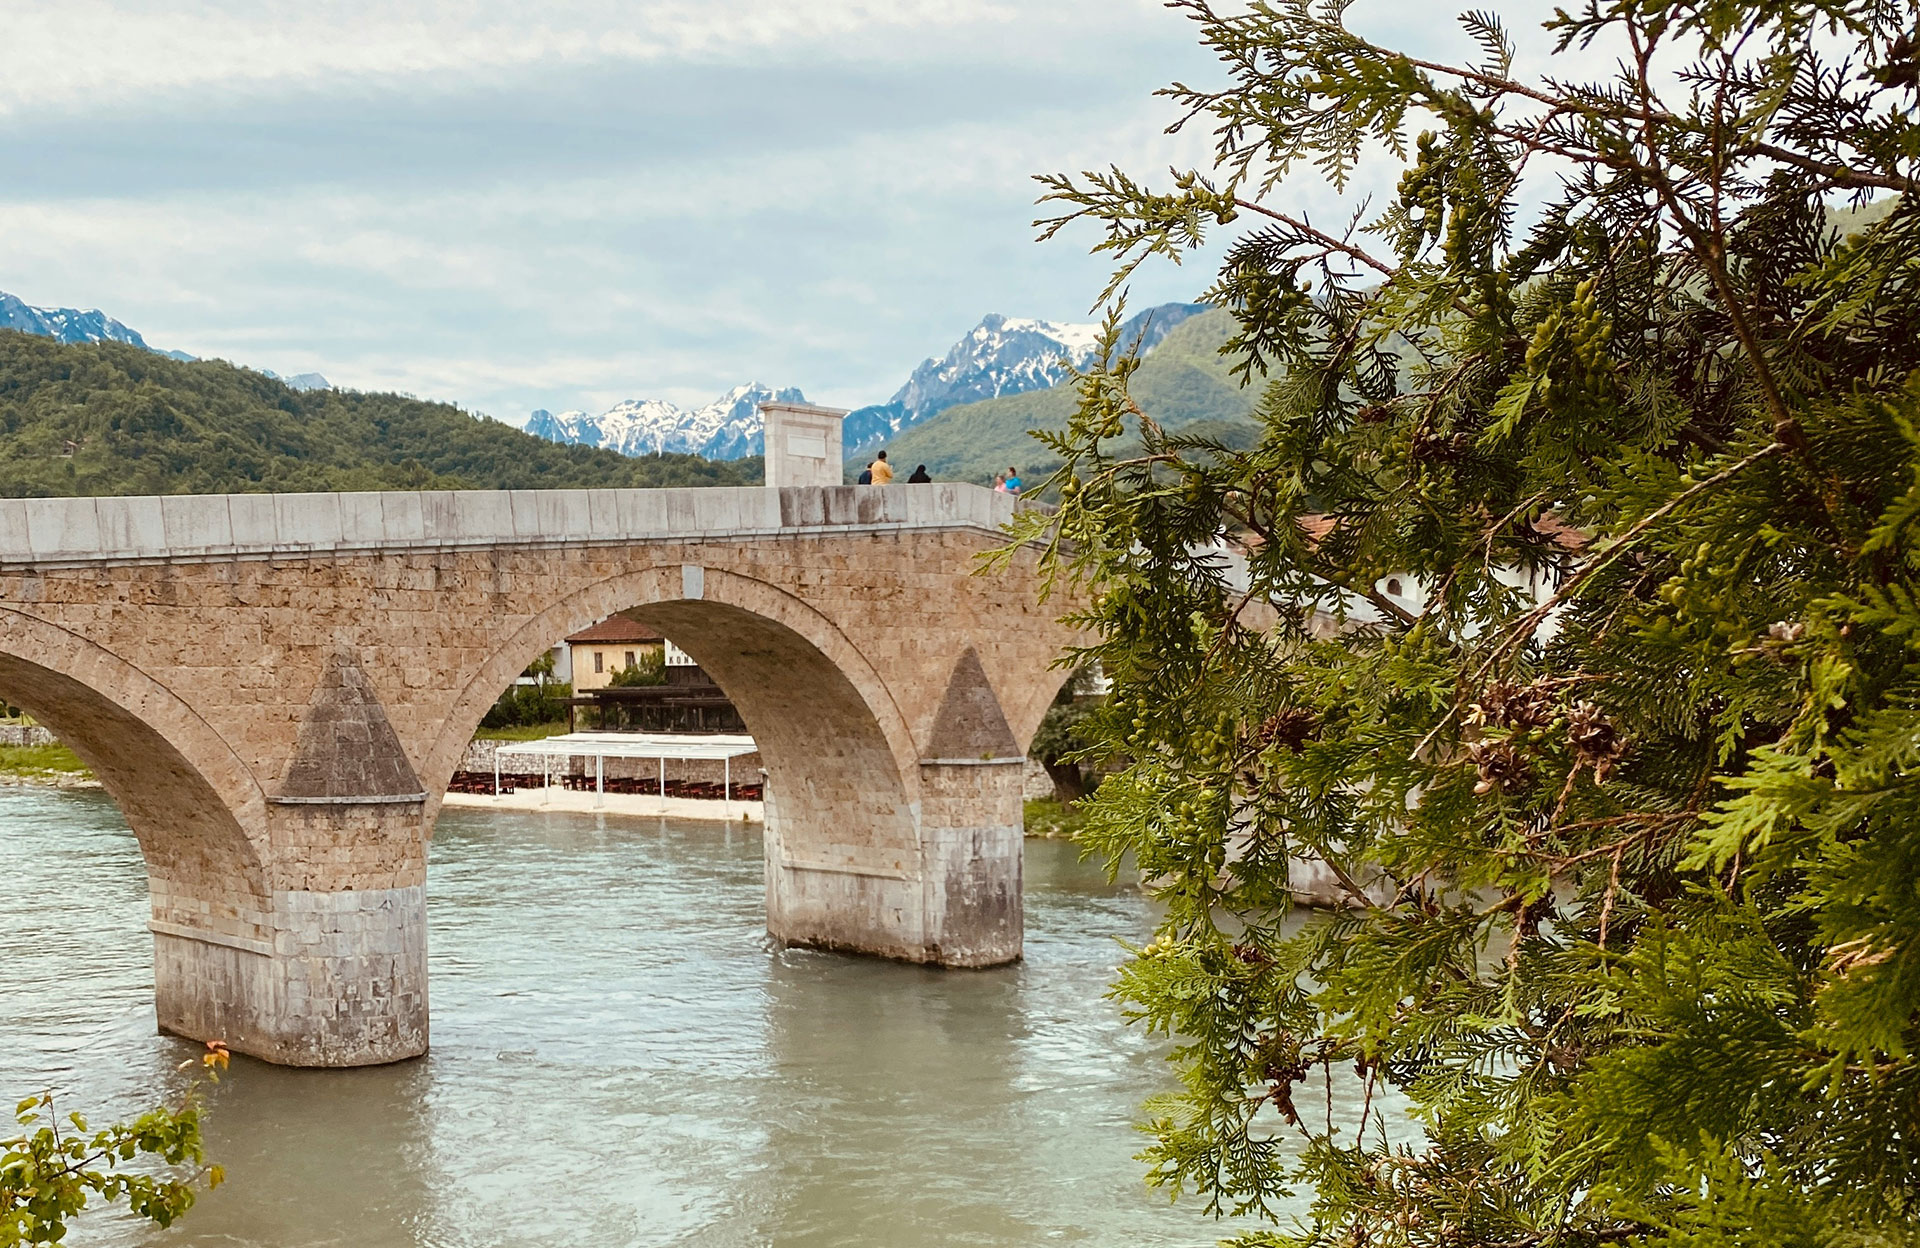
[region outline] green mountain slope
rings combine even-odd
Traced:
[[[1028,433],[1036,429],[1063,429],[1076,404],[1071,384],[953,407],[892,438],[885,446],[902,480],[916,464],[925,463],[935,479],[990,483],[1009,466],[1018,466],[1027,483],[1036,484],[1058,467],[1058,460]],[[1242,389],[1217,351],[1235,331],[1230,313],[1218,308],[1179,324],[1144,360],[1131,389],[1143,409],[1169,429],[1212,438],[1232,446],[1252,445],[1260,429],[1250,417],[1261,387]],[[1898,197],[1886,197],[1866,205],[1830,209],[1831,221],[1843,232],[1855,232],[1891,213]],[[847,466],[850,481],[871,456],[863,453]]]
[[[1028,434],[1032,429],[1063,429],[1076,404],[1071,384],[953,407],[892,439],[886,447],[902,478],[917,464],[924,462],[935,479],[991,483],[998,472],[1017,465],[1026,480],[1035,484],[1057,466],[1057,459]],[[1146,358],[1133,381],[1133,394],[1144,410],[1168,428],[1215,437],[1230,444],[1246,445],[1258,434],[1250,416],[1259,391],[1240,387],[1217,350],[1234,332],[1231,314],[1218,308],[1180,324]]]
[[[437,488],[549,488],[732,485],[762,483],[761,459],[717,463],[684,454],[629,459],[615,452],[555,444],[450,406],[393,395],[299,390],[220,361],[180,362],[118,343],[67,345],[24,333],[0,330],[0,497]]]

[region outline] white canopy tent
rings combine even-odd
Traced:
[[[605,732],[575,732],[527,742],[500,743],[494,754],[494,794],[501,792],[501,758],[540,758],[547,787],[551,787],[551,760],[590,757],[594,759],[596,806],[604,804],[606,758],[658,759],[659,766],[659,795],[665,803],[666,761],[706,760],[723,762],[725,810],[731,813],[731,760],[758,752],[754,739],[744,735],[663,735]]]

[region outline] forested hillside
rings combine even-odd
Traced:
[[[428,488],[643,487],[760,484],[763,471],[759,458],[718,463],[685,454],[628,458],[615,452],[554,444],[450,406],[388,394],[296,390],[252,371],[217,361],[183,363],[120,343],[66,345],[25,333],[0,330],[0,497]]]
[[[1076,403],[1074,388],[1070,384],[953,407],[889,441],[889,457],[903,475],[922,462],[936,479],[992,483],[996,472],[1018,465],[1028,483],[1038,483],[1059,461],[1028,433],[1039,428],[1064,430]],[[1145,411],[1169,429],[1211,436],[1235,446],[1250,443],[1257,429],[1250,416],[1258,390],[1243,389],[1217,352],[1232,332],[1232,317],[1218,308],[1181,323],[1146,357],[1132,383],[1132,393]]]

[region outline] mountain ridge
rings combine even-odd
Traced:
[[[764,427],[757,408],[762,402],[807,402],[799,388],[776,389],[757,382],[736,386],[701,408],[685,409],[665,400],[627,399],[595,417],[581,410],[555,414],[544,409],[534,410],[524,428],[526,432],[560,443],[605,448],[630,456],[666,453],[697,454],[709,459],[730,460],[764,453]]]
[[[223,361],[181,362],[122,341],[59,343],[46,334],[0,330],[0,497],[486,488],[491,489],[614,488],[760,484],[763,469],[756,459],[716,462],[685,454],[632,458],[605,450],[557,445],[453,406],[396,395],[324,389],[302,390]]]
[[[0,328],[39,335],[67,344],[107,341],[120,342],[143,350],[154,351],[136,331],[98,309],[50,308],[29,305],[15,295],[0,290]]]
[[[951,347],[944,357],[925,359],[887,403],[854,409],[843,424],[843,444],[852,458],[953,407],[993,398],[1051,388],[1067,378],[1070,368],[1082,368],[1094,357],[1102,326],[1090,323],[1066,323],[1007,317],[989,314]],[[1151,351],[1179,324],[1207,310],[1202,304],[1167,303],[1140,312],[1122,324],[1120,341],[1145,354]]]
[[[1038,484],[1058,466],[1057,458],[1029,434],[1036,430],[1064,430],[1079,400],[1072,383],[947,408],[888,442],[889,459],[903,472],[923,462],[936,479],[991,484],[998,472],[1017,465],[1030,486]],[[1219,350],[1236,330],[1231,312],[1212,308],[1171,327],[1134,375],[1129,390],[1142,409],[1170,431],[1210,437],[1231,445],[1250,445],[1260,431],[1252,415],[1262,386],[1242,387]]]
[[[0,328],[47,337],[66,345],[105,342],[119,342],[179,362],[197,362],[199,358],[185,351],[160,349],[148,344],[139,332],[98,309],[83,310],[72,308],[29,305],[17,296],[0,290]],[[330,389],[332,384],[319,372],[308,372],[284,377],[270,369],[256,368],[255,372],[299,390]]]
[[[940,357],[923,360],[888,402],[854,409],[842,424],[843,447],[849,457],[858,456],[950,408],[970,402],[1051,388],[1093,359],[1102,328],[1099,324],[1057,322],[989,313]],[[677,451],[723,460],[764,452],[764,432],[757,405],[767,401],[807,402],[799,388],[773,388],[757,382],[735,387],[711,403],[689,410],[659,399],[627,399],[602,413],[533,411],[523,428],[555,442],[613,449],[632,456]],[[1121,342],[1147,354],[1182,323],[1208,310],[1204,304],[1168,303],[1138,313],[1122,325]]]
[[[320,373],[312,372],[283,376],[269,369],[254,369],[270,379],[278,381],[292,389],[302,391],[332,389],[331,383]],[[166,352],[169,357],[191,363],[197,358],[184,353]]]
[[[904,466],[923,459],[938,476],[987,481],[1006,463],[1030,463],[1029,476],[1038,474],[1037,447],[1024,435],[1029,428],[1062,427],[1074,401],[1066,381],[1096,353],[1101,326],[990,314],[954,343],[943,356],[923,359],[889,401],[853,410],[842,428],[848,460],[860,462],[885,443]],[[688,409],[663,400],[629,399],[596,416],[583,411],[531,412],[523,431],[545,443],[635,457],[690,456],[717,462],[738,461],[764,452],[764,429],[758,406],[769,401],[807,402],[801,389],[754,382],[735,386],[708,404]],[[1200,304],[1168,303],[1137,313],[1121,325],[1120,342],[1145,356],[1138,382],[1156,415],[1170,425],[1214,419],[1230,437],[1252,403],[1228,381],[1216,353],[1223,334],[1192,329],[1196,321],[1218,328],[1224,314]],[[137,331],[97,309],[40,308],[0,291],[0,327],[66,345],[117,345],[183,364],[195,362],[186,352],[157,352]],[[222,364],[299,394],[333,392],[325,376],[311,372],[283,378],[269,370]],[[1170,341],[1178,359],[1159,358]]]

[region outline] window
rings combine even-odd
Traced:
[[[604,653],[596,650],[593,654],[593,669],[596,674],[601,674],[604,670]]]
[[[636,656],[634,651],[629,650],[625,652],[625,667],[630,668],[636,666]]]
[[[1396,596],[1400,596],[1402,592],[1402,582],[1397,578],[1387,580],[1386,591],[1389,595]]]

